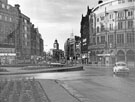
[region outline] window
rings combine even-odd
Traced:
[[[100,43],[100,40],[98,35],[97,39],[97,43]]]
[[[111,13],[110,15],[110,20],[111,18]]]
[[[127,33],[127,43],[134,43],[134,33]]]
[[[125,0],[118,0],[118,4],[125,3]]]
[[[95,44],[96,43],[96,39],[94,37],[93,39],[93,43]]]
[[[5,16],[5,20],[6,22],[8,18],[6,17],[8,16]]]
[[[133,28],[133,20],[129,21],[128,22],[128,29]]]
[[[5,4],[2,4],[2,8],[5,8]]]
[[[105,25],[104,27],[103,23],[101,23],[101,31],[105,31]]]
[[[97,27],[97,33],[99,33],[99,27]]]
[[[122,3],[121,2],[121,0],[118,0],[118,4]]]
[[[27,26],[24,26],[24,30],[27,31]]]
[[[27,23],[27,20],[24,19],[24,23],[28,24]]]
[[[101,36],[101,43],[105,43],[105,36]]]
[[[124,11],[120,11],[122,12],[118,12],[118,18],[120,18],[120,19],[124,17]]]
[[[119,30],[123,29],[123,22],[121,21],[122,22],[118,22],[118,28]]]
[[[133,16],[133,11],[128,11],[128,16]]]
[[[109,43],[113,43],[113,35],[108,35],[108,41]]]
[[[111,23],[109,26],[109,27],[111,31]]]
[[[10,9],[10,7],[11,6],[7,5],[7,9]]]
[[[26,40],[27,38],[27,34],[25,32],[24,36]]]
[[[104,16],[102,16],[100,18],[102,22],[104,20]]]
[[[12,18],[10,16],[9,21],[12,22]]]
[[[122,0],[122,3],[125,3],[125,0]]]
[[[117,43],[119,44],[123,44],[124,42],[124,34],[118,34],[117,37]]]
[[[134,0],[128,0],[128,2],[132,2]]]
[[[99,22],[99,18],[97,18],[97,22]]]
[[[0,15],[0,21],[2,19],[2,15]]]

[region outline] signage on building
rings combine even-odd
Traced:
[[[0,48],[0,53],[15,53],[15,48]]]
[[[90,46],[87,48],[91,49],[104,48],[105,48],[105,44],[99,44],[101,45],[96,45]]]
[[[97,54],[97,56],[116,56],[113,54]]]
[[[16,56],[16,53],[0,53],[0,56]]]

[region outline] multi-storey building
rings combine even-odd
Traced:
[[[116,61],[124,61],[131,64],[131,63],[134,64],[135,62],[135,0],[109,0],[105,2],[100,2],[97,6],[92,9],[92,13],[89,17],[90,21],[90,40],[88,49],[90,52],[90,61],[93,62],[98,62],[107,64],[111,64],[115,62]]]
[[[50,60],[53,62],[63,62],[64,58],[64,50],[63,52],[60,48],[59,50],[59,44],[57,40],[55,40],[53,45],[53,49],[50,50],[52,59]]]
[[[32,38],[31,36],[32,34],[31,29],[32,23],[30,22],[30,18],[23,14],[20,9],[18,4],[17,3],[14,7],[8,4],[8,0],[0,0],[0,64],[7,64],[24,63],[30,63],[31,59],[31,41],[34,41],[30,39]],[[43,46],[42,41],[40,42],[41,37],[41,33],[40,35],[37,29],[36,30],[36,35],[34,36],[36,40],[34,47],[35,45],[36,47],[36,51],[35,55],[41,56],[40,55],[40,54],[43,49],[44,48],[40,46]],[[33,45],[33,42],[32,43]]]
[[[40,54],[38,55],[43,56],[44,55],[43,51],[44,53],[44,43],[42,37],[40,37],[40,45],[39,43],[40,49]]]
[[[15,42],[16,44],[16,40],[15,38],[17,34],[19,31],[19,14],[18,10],[17,5],[14,7],[8,4],[7,0],[0,0],[0,63],[3,64],[7,64],[14,63],[16,58],[16,48],[15,50],[16,45]]]
[[[31,25],[30,20],[30,18],[25,15],[21,13],[20,14],[19,18],[20,16],[20,27],[19,32],[16,38],[17,39],[16,46],[17,54],[18,52],[17,58],[17,62],[20,63],[24,62],[25,63],[30,63],[30,61],[31,55],[30,57],[31,53],[31,39],[30,35],[31,37],[30,32],[31,34],[30,29]]]
[[[89,36],[89,16],[91,12],[91,8],[90,10],[88,6],[87,11],[87,13],[84,17],[82,14],[81,25],[81,31],[80,29],[81,37],[81,51],[83,63],[87,63],[88,61],[88,50]]]
[[[75,36],[68,38],[64,45],[65,56],[66,60],[74,60],[82,62],[81,61],[81,38],[78,36]]]
[[[44,48],[43,47],[44,43],[43,45],[43,40],[40,33],[39,34],[38,28],[35,28],[33,23],[31,26],[31,37],[30,35],[31,39],[31,59],[32,63],[37,63],[37,59],[41,58],[41,57],[43,54],[43,50]]]

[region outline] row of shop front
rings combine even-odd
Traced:
[[[16,64],[27,63],[31,63],[35,64],[39,62],[38,61],[42,58],[40,57],[42,56],[32,55],[28,57],[24,56],[23,58],[18,58],[18,56],[16,52],[15,53],[15,48],[0,48],[0,65]]]
[[[82,54],[82,63],[89,64],[99,64],[112,65],[116,62],[121,61],[123,61],[127,63],[128,65],[135,66],[135,49],[124,49],[120,48],[118,49],[102,49],[94,50],[96,49],[87,52],[87,53]]]

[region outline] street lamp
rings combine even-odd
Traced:
[[[107,20],[108,22],[107,17],[109,13],[106,12],[106,9],[105,11],[105,16],[106,20],[105,18],[106,30],[105,28],[106,34],[106,45],[107,55],[108,53],[108,41],[107,30],[108,26],[107,28]]]
[[[116,26],[116,22],[117,18],[116,20],[117,16],[117,12],[119,11],[114,11],[115,15],[115,47],[114,47],[117,52],[117,36],[116,32],[117,28]],[[116,54],[115,55],[115,63],[117,61]]]
[[[125,11],[125,29],[124,42],[124,46],[126,50],[126,39],[125,41],[126,37],[126,23],[127,19],[126,14],[128,10],[128,9],[123,10]],[[127,64],[127,58],[125,54],[125,61]]]

